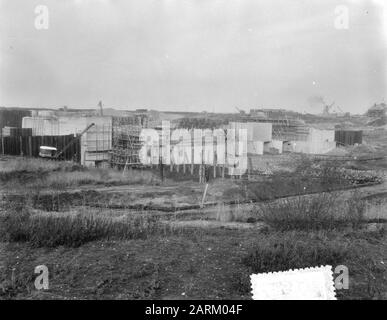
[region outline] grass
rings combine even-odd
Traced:
[[[247,255],[242,259],[242,263],[250,268],[251,272],[258,273],[283,271],[294,269],[332,265],[333,271],[337,265],[345,265],[349,270],[349,290],[336,291],[339,299],[386,299],[386,267],[383,260],[384,253],[381,251],[385,238],[386,233],[384,229],[373,232],[351,232],[323,231],[315,232],[299,231],[277,232],[268,234],[264,237],[260,237],[260,241],[256,243]]]
[[[69,161],[52,161],[36,158],[12,157],[12,160],[0,161],[0,173],[11,172],[18,172],[16,171],[25,172],[35,172],[64,170],[65,171],[80,170],[81,166]]]
[[[281,199],[266,203],[246,205],[237,205],[227,206],[221,202],[217,205],[214,218],[218,221],[225,222],[246,222],[250,223],[258,221],[262,221],[275,230],[285,231],[288,230],[325,230],[340,229],[348,227],[356,229],[360,228],[363,222],[366,209],[366,205],[365,201],[361,200],[359,195],[356,191],[345,201],[340,193],[324,193],[313,195],[303,195]]]
[[[372,233],[367,231],[357,232],[334,231],[330,232],[258,232],[254,230],[235,230],[217,229],[199,233],[160,236],[156,234],[143,239],[100,241],[89,242],[79,247],[32,248],[26,243],[0,243],[1,255],[0,298],[35,299],[157,299],[251,299],[249,277],[253,270],[278,271],[288,267],[304,267],[310,264],[331,263],[334,268],[338,263],[347,266],[349,270],[349,290],[338,290],[339,299],[382,299],[387,290],[385,258],[387,251],[385,232]],[[41,264],[47,265],[50,273],[50,289],[43,292],[34,290],[34,268]]]
[[[253,210],[245,211],[242,206],[227,207],[220,203],[215,213],[215,219],[221,221],[253,222],[260,218],[271,228],[257,229],[229,229],[171,228],[167,222],[168,218],[157,212],[132,212],[126,209],[118,211],[103,208],[99,211],[86,207],[87,202],[97,200],[102,204],[108,204],[112,195],[91,190],[83,193],[67,193],[62,191],[69,186],[130,183],[154,183],[153,174],[133,170],[125,174],[109,169],[86,169],[67,167],[62,168],[53,166],[48,171],[37,161],[19,172],[16,166],[9,165],[5,171],[0,171],[0,176],[11,178],[22,194],[10,199],[0,210],[0,298],[42,298],[61,299],[74,298],[143,299],[147,298],[250,299],[249,275],[253,272],[270,272],[330,264],[334,267],[340,264],[347,265],[350,273],[350,289],[339,291],[339,299],[385,299],[387,290],[385,259],[387,252],[385,229],[379,228],[374,232],[367,231],[363,226],[364,202],[359,200],[356,194],[347,199],[341,199],[338,193],[290,198],[263,205],[258,212]],[[302,190],[307,182],[311,188],[314,182],[308,175],[299,175],[296,180],[289,176],[285,187],[282,175],[271,177],[271,186],[264,182],[241,186],[238,191],[242,201],[254,191],[257,197],[272,197],[277,192],[291,192]],[[50,290],[42,292],[34,289],[34,267],[41,264],[47,265],[50,272]],[[56,189],[50,194],[39,194],[41,185]],[[69,212],[54,212],[66,207],[67,203],[77,206]],[[129,196],[121,200],[130,204],[132,200]],[[156,196],[152,191],[141,196]],[[171,197],[169,188],[163,196]],[[122,198],[111,199],[115,203]],[[33,189],[25,189],[27,184]],[[193,191],[184,189],[187,194]],[[166,219],[160,224],[159,219]]]
[[[364,220],[365,204],[358,196],[356,192],[348,200],[343,201],[338,193],[325,193],[308,196],[299,196],[291,198],[286,198],[279,201],[261,205],[258,209],[257,215],[261,219],[269,226],[276,230],[328,230],[339,229],[346,227],[359,228]]]
[[[284,233],[274,233],[269,235],[264,239],[243,259],[243,263],[251,268],[254,273],[271,272],[283,271],[293,269],[329,265],[336,266],[344,263],[353,251],[350,241],[341,239],[327,240],[326,233],[293,232]]]
[[[111,169],[94,168],[90,168],[81,172],[54,172],[48,176],[45,182],[46,186],[53,189],[75,187],[85,185],[102,185],[107,186],[141,184],[155,184],[159,182],[157,176],[147,171],[128,170],[125,173]]]
[[[277,171],[266,177],[259,177],[260,181],[249,180],[251,181],[236,182],[237,186],[225,191],[224,197],[235,200],[244,201],[252,200],[255,201],[264,201],[289,196],[332,191],[369,183],[381,183],[382,179],[379,172],[363,170],[351,170],[343,167],[343,163],[336,161],[319,161],[315,162],[308,158],[303,157],[293,172]]]
[[[6,190],[35,189],[50,189],[59,190],[77,187],[84,185],[101,185],[106,186],[125,185],[140,184],[153,185],[157,184],[161,181],[156,174],[148,171],[136,170],[129,170],[124,173],[110,168],[87,168],[71,162],[45,160],[29,158],[16,158],[11,161],[0,161],[0,180]]]
[[[120,219],[114,219],[110,217],[102,217],[92,214],[79,213],[74,215],[35,214],[31,214],[28,210],[24,210],[4,213],[0,215],[0,240],[8,242],[26,242],[35,247],[55,247],[60,246],[77,247],[89,242],[103,239],[107,240],[112,239],[142,239],[157,231],[157,223],[154,217],[144,216],[134,216],[130,218]]]
[[[215,219],[216,221],[225,222],[243,222],[252,223],[257,221],[256,217],[253,211],[254,210],[248,210],[237,204],[238,205],[228,206],[224,205],[224,203],[219,203],[216,208],[215,215]]]

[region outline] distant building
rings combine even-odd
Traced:
[[[112,117],[106,116],[87,116],[77,113],[67,113],[51,111],[40,111],[29,117],[24,117],[22,121],[22,128],[30,128],[33,136],[51,136],[76,135],[82,133],[90,124],[95,124],[81,136],[81,164],[88,166],[98,165],[100,163],[109,161],[109,153],[112,148]]]
[[[382,102],[383,103],[377,104],[376,103],[370,108],[369,108],[366,114],[368,116],[374,118],[378,118],[385,117],[387,112],[387,107],[386,103]]]
[[[7,108],[1,107],[0,110],[0,130],[5,127],[12,127],[21,128],[22,126],[22,121],[23,117],[29,116],[31,115],[31,111],[27,109],[21,108]]]
[[[258,118],[257,117],[273,119],[295,118],[298,118],[299,114],[298,112],[283,109],[269,108],[262,108],[260,109],[250,109],[250,116],[254,117]]]
[[[336,130],[335,133],[335,141],[336,141],[338,145],[344,146],[357,144],[361,144],[362,142],[362,138],[363,134],[362,130]]]

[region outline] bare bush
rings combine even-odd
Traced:
[[[277,230],[330,230],[350,226],[357,228],[360,226],[364,216],[365,207],[364,203],[355,192],[347,201],[343,201],[338,193],[323,193],[321,194],[306,196],[299,196],[285,199],[260,206],[258,210],[258,216],[267,224]]]
[[[157,229],[157,222],[154,218],[146,216],[136,216],[120,220],[106,217],[101,217],[91,214],[61,215],[47,214],[45,215],[33,214],[26,209],[23,210],[4,213],[0,215],[0,240],[10,242],[27,242],[36,247],[51,247],[62,246],[76,247],[88,242],[103,239],[134,239],[145,238],[149,235],[155,233]]]
[[[217,221],[224,222],[255,222],[254,214],[251,209],[247,209],[239,204],[231,206],[230,205],[226,205],[223,203],[219,203],[216,208],[216,214],[215,218]]]
[[[0,169],[0,180],[8,190],[22,190],[27,188],[32,190],[36,188],[45,189],[51,188],[57,190],[85,185],[102,185],[107,186],[141,184],[157,184],[160,180],[157,174],[149,171],[135,170],[129,170],[125,172],[120,171],[109,168],[85,168],[71,163],[60,161],[46,161],[35,159],[17,159],[16,162],[21,165],[19,168],[12,165],[6,165]]]
[[[272,272],[281,271],[298,268],[313,267],[324,265],[329,265],[336,266],[344,263],[346,259],[350,256],[351,249],[351,245],[349,241],[343,241],[343,239],[335,240],[328,240],[326,233],[314,233],[294,232],[274,233],[262,239],[248,255],[243,259],[243,263],[251,268],[253,272]]]

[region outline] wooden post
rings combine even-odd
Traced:
[[[3,135],[1,141],[2,139],[2,154],[4,155],[5,154],[4,145],[4,138]]]
[[[20,156],[23,156],[23,145],[22,136],[19,136],[20,144]]]
[[[208,183],[206,183],[205,188],[202,199],[201,203],[200,208],[203,208],[204,207],[204,203],[206,195],[208,188]]]
[[[202,145],[201,161],[200,168],[200,183],[203,183],[205,180],[204,176],[205,174],[203,166],[204,155],[203,138],[202,139],[201,143]]]
[[[191,175],[193,175],[194,171],[194,152],[193,141],[191,138],[191,168],[190,166]]]
[[[122,177],[124,177],[127,167],[128,163],[128,159],[127,159],[122,173]]]
[[[162,182],[164,181],[164,166],[162,161],[162,157],[160,157],[159,160],[160,173],[160,177]]]
[[[32,137],[30,136],[28,136],[29,150],[29,156],[32,157]]]
[[[217,159],[215,158],[217,158],[214,154],[213,163],[213,178],[215,179],[217,174],[216,169],[217,169],[216,166]]]
[[[251,178],[252,170],[252,160],[250,156],[248,159],[248,180],[252,179]]]

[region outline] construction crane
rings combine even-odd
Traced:
[[[242,115],[245,115],[247,113],[245,111],[240,109],[237,107],[234,108]]]
[[[323,109],[323,114],[328,115],[329,115],[331,110],[332,110],[333,106],[335,103],[334,101],[333,103],[329,105],[325,105]]]
[[[86,127],[83,131],[72,140],[60,151],[56,153],[53,157],[54,159],[58,159],[72,144],[80,139],[84,133],[86,133],[91,127],[95,125],[96,124],[92,123]]]
[[[337,110],[343,114],[346,113],[338,106],[336,106]]]

